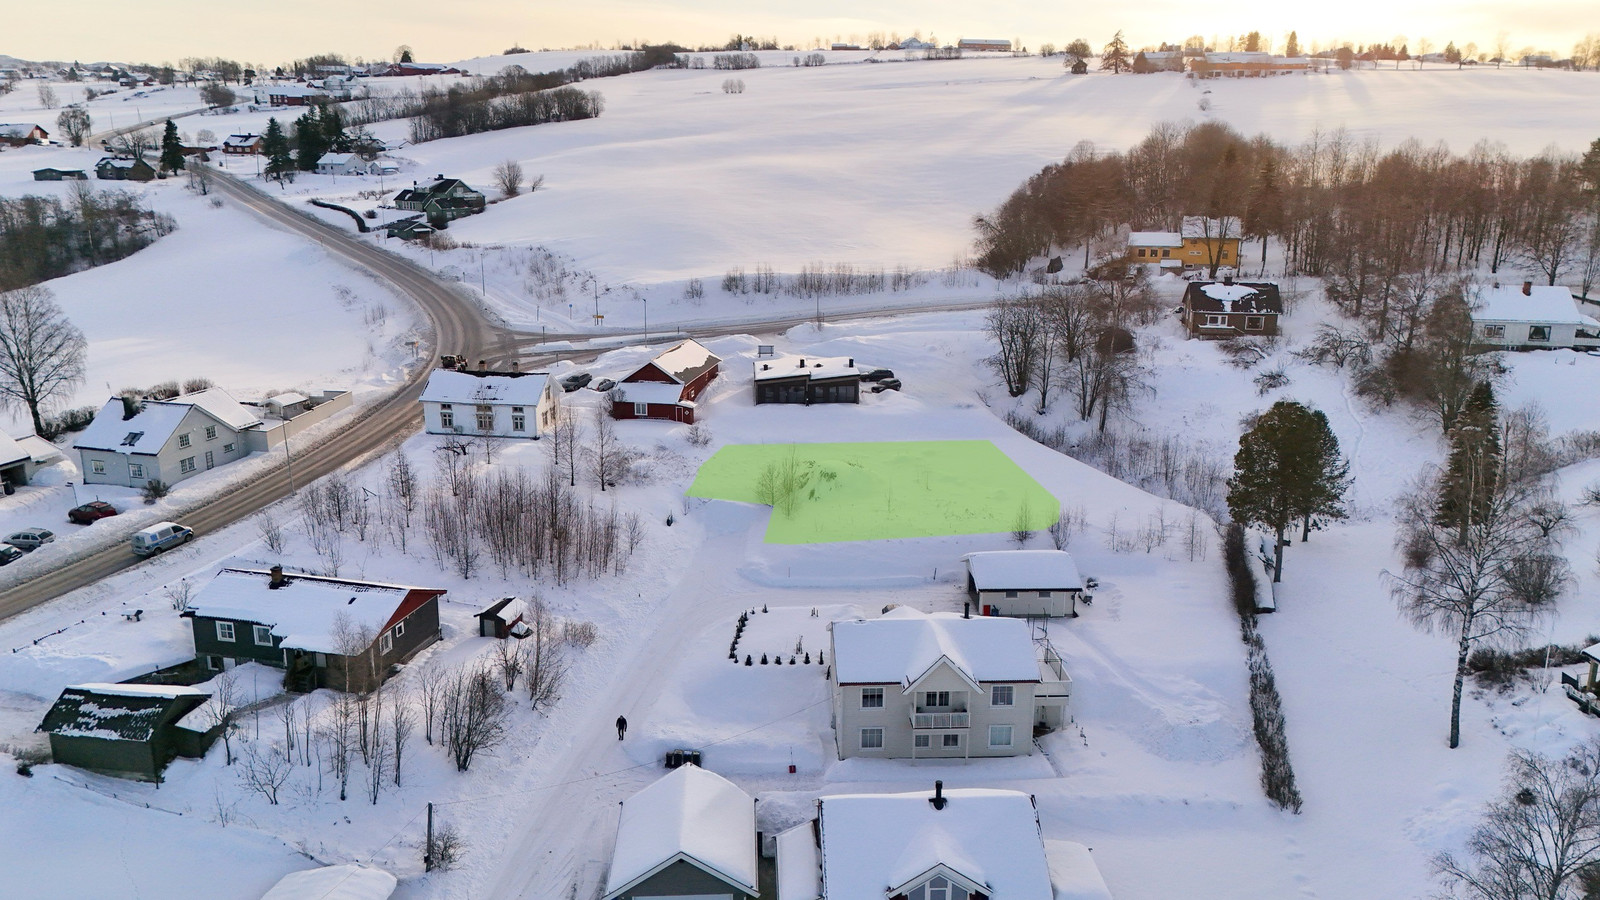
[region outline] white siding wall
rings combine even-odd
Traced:
[[[1013,689],[1013,704],[1007,708],[991,705],[993,683],[983,683],[981,692],[974,692],[964,678],[946,667],[931,674],[910,693],[897,684],[873,685],[884,690],[884,704],[881,710],[861,707],[862,685],[833,684],[836,738],[840,758],[861,757],[902,758],[955,757],[1001,757],[1031,754],[1035,695],[1034,683],[1008,683]],[[970,726],[965,729],[913,729],[910,716],[922,691],[950,691],[953,703],[959,694],[965,693]],[[989,747],[990,725],[1011,725],[1012,742],[1009,747]],[[863,728],[883,728],[883,749],[863,749],[861,744]],[[914,748],[914,734],[929,734],[929,748]],[[943,734],[959,734],[959,746],[943,747]]]

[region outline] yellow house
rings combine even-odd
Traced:
[[[1208,268],[1212,266],[1238,266],[1240,258],[1241,223],[1238,217],[1209,218],[1201,217],[1184,217],[1180,232],[1152,231],[1130,232],[1127,247],[1128,262],[1156,264],[1163,268]]]

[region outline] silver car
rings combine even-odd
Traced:
[[[42,528],[29,528],[12,534],[4,539],[4,543],[25,551],[32,551],[54,540],[53,532]]]

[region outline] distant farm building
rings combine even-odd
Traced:
[[[32,174],[35,181],[87,180],[87,173],[80,169],[61,169],[48,167],[34,170]]]
[[[0,145],[6,145],[17,147],[45,143],[48,139],[48,132],[39,125],[30,123],[16,123],[6,124],[0,123]]]
[[[103,180],[123,180],[145,182],[155,179],[156,171],[150,164],[141,159],[132,158],[105,157],[95,165],[96,178]]]
[[[957,48],[964,51],[990,51],[1009,52],[1013,49],[1011,41],[999,39],[982,39],[962,38],[957,44]]]
[[[227,137],[223,143],[222,148],[225,155],[255,155],[261,153],[262,143],[262,136],[257,134],[235,134]]]

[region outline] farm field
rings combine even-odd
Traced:
[[[688,492],[689,496],[757,503],[772,503],[771,496],[763,497],[762,481],[789,476],[793,489],[780,497],[765,536],[768,543],[795,544],[998,533],[1018,530],[1039,531],[1057,520],[1059,501],[989,441],[910,441],[902,442],[737,445],[725,447],[703,465]]]

